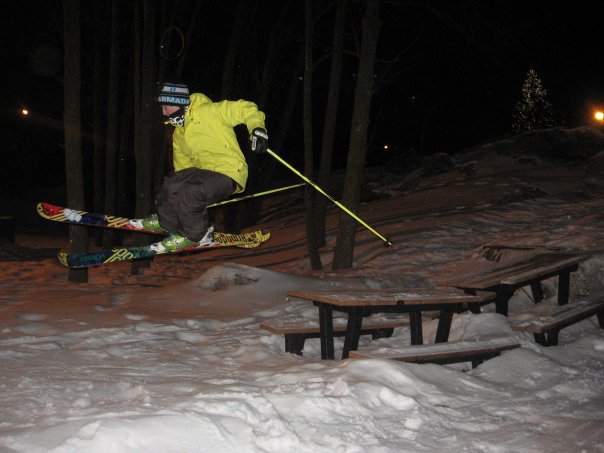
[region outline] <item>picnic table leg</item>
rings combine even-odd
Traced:
[[[333,323],[333,315],[331,307],[327,304],[315,302],[319,309],[320,338],[321,348],[321,359],[334,359],[334,346]]]
[[[554,346],[558,345],[559,329],[554,329],[549,332],[546,337],[546,345],[549,346]]]
[[[355,307],[350,310],[348,316],[348,322],[345,337],[342,355],[342,359],[349,358],[349,351],[358,349],[358,345],[362,324],[364,307]]]
[[[558,305],[562,306],[568,303],[569,298],[570,276],[570,270],[565,270],[560,273],[559,276],[558,292],[557,299]]]
[[[533,295],[533,299],[535,304],[539,303],[544,298],[542,288],[541,282],[539,281],[531,283],[531,290]]]
[[[423,344],[422,321],[421,311],[413,311],[413,310],[409,312],[410,323],[411,343],[413,345],[419,345]]]
[[[304,349],[305,339],[306,339],[304,334],[285,334],[285,351],[291,353],[298,355],[302,355],[303,347]]]
[[[479,303],[468,303],[468,308],[472,314],[480,314],[481,312],[481,308]],[[476,290],[468,288],[464,288],[463,290],[465,294],[476,295]]]
[[[541,345],[544,346],[548,346],[548,343],[546,335],[542,333],[534,333],[533,335],[536,343]]]
[[[495,300],[496,308],[496,313],[501,314],[507,317],[508,311],[508,303],[513,294],[513,290],[509,288],[510,287],[499,285],[496,290],[496,302]]]
[[[439,319],[435,340],[435,343],[443,343],[448,341],[453,314],[453,310],[449,308],[445,309],[441,309]]]

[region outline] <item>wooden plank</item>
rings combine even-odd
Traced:
[[[299,318],[295,319],[279,318],[265,321],[260,323],[260,327],[271,332],[278,334],[296,334],[319,333],[320,329],[318,323],[314,321]],[[385,321],[375,320],[363,320],[362,329],[367,330],[397,328],[404,327],[410,324],[408,320],[399,319],[401,320],[389,320]],[[342,318],[335,318],[333,328],[335,332],[344,332],[347,327],[347,320]]]
[[[502,280],[501,283],[506,284],[513,285],[537,278],[549,274],[560,271],[564,269],[572,267],[590,258],[591,257],[585,255],[581,256],[570,257],[566,259],[561,259],[554,261],[553,257],[550,262],[539,268],[529,270],[523,273],[517,273]]]
[[[311,301],[322,302],[337,306],[377,306],[400,305],[424,305],[437,304],[480,303],[492,300],[496,297],[492,293],[484,292],[474,295],[451,291],[418,289],[410,289],[405,291],[389,290],[330,290],[310,291],[292,290],[288,291],[288,296],[304,299]]]
[[[577,257],[567,258],[569,257],[561,257],[558,255],[548,254],[544,255],[533,256],[526,261],[512,263],[504,268],[492,270],[481,276],[482,281],[470,283],[477,286],[471,286],[482,289],[499,284],[508,284],[512,285],[531,280],[550,273],[555,272],[561,268],[575,264],[583,260],[576,261]]]
[[[498,242],[492,242],[482,246],[483,252],[484,250],[519,251],[534,251],[536,252],[545,250],[558,252],[563,251],[569,251],[568,247],[559,246],[539,245],[523,245],[506,243]]]
[[[514,285],[540,277],[580,263],[592,257],[584,254],[556,253],[547,252],[533,255],[526,259],[504,263],[493,264],[489,262],[482,263],[476,262],[476,267],[466,272],[455,275],[447,279],[439,281],[438,285],[466,288],[487,289],[500,284]]]
[[[496,337],[491,339],[475,340],[465,340],[443,343],[416,345],[404,347],[381,347],[371,346],[362,350],[350,351],[350,358],[363,358],[386,359],[410,362],[426,362],[450,359],[458,359],[485,356],[496,354],[502,351],[520,347],[520,343],[516,339],[509,337]]]
[[[516,331],[525,331],[540,334],[565,327],[597,314],[600,310],[604,309],[604,292],[595,295],[586,300],[558,307],[553,311],[546,313],[536,312],[532,313],[530,318],[515,322],[511,324],[512,329]]]

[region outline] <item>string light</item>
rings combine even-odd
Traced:
[[[522,88],[522,98],[515,106],[513,130],[516,132],[522,132],[552,127],[554,123],[552,106],[548,100],[548,95],[547,91],[543,86],[535,70],[529,69]]]

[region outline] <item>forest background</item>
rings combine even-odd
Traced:
[[[154,0],[80,2],[75,0],[13,4],[15,19],[7,30],[16,44],[6,47],[15,68],[9,102],[29,108],[29,124],[12,115],[7,154],[23,156],[5,169],[10,194],[42,177],[49,184],[66,182],[66,202],[69,207],[128,216],[147,216],[153,210],[153,196],[170,166],[170,129],[161,127],[163,122],[154,100],[159,80],[173,74],[214,100],[243,98],[255,101],[266,114],[271,148],[355,212],[362,198],[363,170],[368,165],[386,165],[403,173],[416,169],[425,158],[457,150],[512,131],[516,106],[529,68],[546,75],[554,107],[546,125],[575,125],[585,123],[586,104],[595,98],[588,79],[602,73],[602,62],[592,59],[596,72],[585,69],[586,45],[578,44],[577,37],[588,40],[590,6],[544,8],[545,3],[477,2],[356,0],[319,1],[189,1],[161,2]],[[246,130],[237,130],[251,169],[248,194],[288,183],[295,177],[269,156],[257,157],[248,152]],[[322,265],[318,251],[325,242],[325,199],[308,186],[305,195],[308,249],[312,268],[319,269]],[[217,227],[235,232],[255,223],[262,199],[217,211]],[[345,214],[341,218],[332,268],[349,268],[352,263],[356,221]],[[70,250],[82,251],[90,247],[87,229],[70,229]],[[108,249],[123,240],[118,234],[106,230],[95,237],[96,244]],[[72,270],[70,280],[86,281],[86,270]],[[344,171],[343,184],[334,185],[333,170]],[[582,20],[565,24],[579,10]],[[136,262],[131,272],[136,273],[145,262]]]

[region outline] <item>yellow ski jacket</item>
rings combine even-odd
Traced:
[[[185,116],[184,127],[176,126],[173,135],[173,162],[175,171],[193,167],[210,170],[224,174],[234,180],[238,186],[233,193],[241,192],[245,189],[248,173],[248,167],[243,154],[240,148],[233,128],[240,124],[245,124],[250,134],[257,127],[265,128],[265,114],[260,111],[255,103],[246,100],[213,102],[206,95],[199,93],[192,93],[190,97],[190,104]]]

